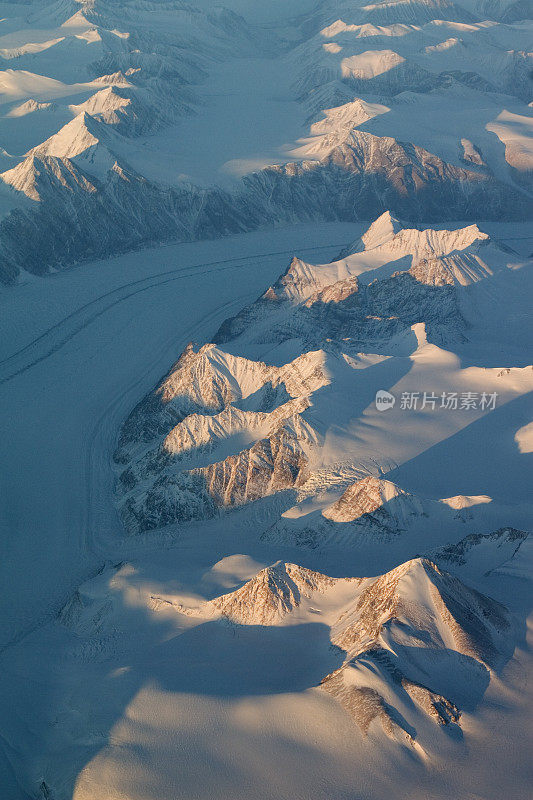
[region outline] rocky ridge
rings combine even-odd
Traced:
[[[323,680],[322,688],[336,698],[353,718],[364,734],[370,734],[374,720],[378,721],[387,735],[416,744],[420,711],[440,726],[452,730],[460,724],[460,705],[472,703],[461,680],[466,680],[474,695],[484,692],[490,669],[497,669],[510,654],[512,627],[505,608],[467,586],[426,559],[415,559],[370,582],[363,590],[354,604],[341,615],[332,630],[332,642],[345,653],[344,665]],[[442,670],[445,664],[457,673],[446,679]],[[431,664],[440,665],[433,675]]]
[[[433,725],[455,737],[460,736],[461,708],[471,709],[481,698],[492,672],[501,668],[512,652],[513,628],[508,611],[500,604],[470,587],[426,558],[417,558],[399,565],[385,574],[372,578],[333,578],[292,563],[278,562],[263,569],[237,589],[194,606],[180,604],[175,599],[151,596],[151,606],[157,611],[165,607],[194,618],[206,620],[221,618],[235,625],[289,626],[296,611],[300,620],[317,613],[330,628],[331,649],[341,658],[341,665],[321,680],[320,689],[331,695],[353,719],[363,736],[379,736],[380,732],[421,752],[431,746]]]
[[[27,14],[30,30],[43,26],[55,39],[4,50],[6,85],[16,98],[20,85],[41,85],[41,75],[55,91],[69,85],[78,101],[62,103],[63,88],[53,103],[31,97],[11,104],[6,116],[23,121],[38,113],[47,118],[46,129],[61,120],[62,127],[22,156],[9,156],[0,180],[4,188],[5,213],[0,222],[0,282],[15,283],[27,272],[41,275],[83,260],[108,256],[147,244],[208,238],[274,225],[313,220],[353,221],[375,217],[387,209],[412,223],[455,219],[476,220],[482,207],[485,219],[527,219],[531,215],[530,154],[521,132],[528,127],[530,53],[527,29],[512,16],[528,11],[517,2],[505,10],[494,2],[467,8],[450,2],[380,3],[359,8],[323,2],[300,26],[300,38],[290,44],[283,29],[266,31],[227,9],[199,10],[177,2],[158,4],[101,2],[28,4]],[[293,151],[295,159],[248,174],[228,192],[214,185],[202,189],[168,173],[169,183],[148,176],[128,162],[132,137],[147,136],[195,111],[199,101],[198,90],[216,64],[235,57],[280,55],[289,50],[287,65],[295,73],[295,94],[311,113],[311,137]],[[439,111],[443,135],[427,135],[424,126],[402,133],[404,118],[432,118]],[[479,107],[479,118],[487,114],[487,103],[496,112],[480,128],[472,125],[472,106]],[[451,104],[461,115],[458,131],[441,111]]]
[[[318,436],[300,414],[308,407],[311,393],[329,382],[324,369],[324,354],[319,351],[305,354],[281,368],[229,355],[213,345],[205,345],[196,352],[190,344],[162,384],[134,410],[122,429],[114,459],[122,467],[117,486],[123,517],[131,530],[145,530],[165,524],[214,515],[217,509],[241,505],[284,490],[299,487],[307,479],[309,456],[318,444]]]
[[[469,329],[461,311],[462,291],[487,280],[514,261],[512,255],[474,225],[452,231],[406,228],[387,211],[333,263],[315,266],[295,257],[286,272],[253,304],[221,325],[213,343],[196,349],[191,343],[161,384],[134,409],[122,427],[115,456],[118,469],[117,498],[126,527],[135,532],[216,515],[222,509],[238,507],[291,490],[284,501],[288,510],[313,474],[328,427],[314,405],[327,396],[334,400],[338,385],[355,392],[358,370],[380,362],[397,349],[404,356],[424,347],[463,341]],[[387,481],[362,475],[331,508],[296,517],[283,516],[263,534],[270,541],[316,547],[356,547],[366,535],[384,541],[414,527],[429,511],[442,522],[467,514],[442,503],[425,503]],[[256,353],[271,351],[273,346],[283,346],[285,354],[296,352],[294,360],[277,367],[256,359]],[[400,341],[407,336],[417,340],[407,352]],[[238,353],[253,352],[253,359]],[[450,358],[441,350],[439,358]]]
[[[257,342],[280,342],[297,336],[304,340],[304,347],[317,347],[326,338],[341,340],[350,337],[368,351],[368,343],[387,340],[423,319],[431,340],[441,345],[464,335],[465,325],[461,312],[457,288],[483,279],[502,267],[508,255],[475,225],[453,231],[406,229],[387,211],[373,223],[363,237],[341,253],[339,260],[326,265],[311,265],[295,257],[282,277],[254,303],[223,324],[214,338],[217,343],[223,344],[233,340]]]

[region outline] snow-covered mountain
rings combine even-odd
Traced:
[[[220,510],[243,506],[269,496],[284,493],[285,515],[264,534],[270,541],[334,548],[359,546],[362,533],[383,541],[434,515],[444,527],[465,516],[460,506],[448,501],[426,503],[373,473],[391,469],[387,458],[368,463],[351,440],[351,398],[367,392],[367,379],[378,367],[394,374],[413,359],[422,368],[423,381],[437,380],[434,370],[439,370],[440,393],[427,408],[432,411],[457,381],[474,381],[475,369],[456,372],[453,355],[443,350],[476,338],[469,316],[486,281],[516,265],[514,255],[493,241],[475,225],[453,231],[407,229],[387,212],[374,222],[362,237],[344,249],[340,261],[314,266],[294,257],[287,271],[256,302],[222,325],[215,338],[219,345],[188,346],[164,381],[135,408],[123,425],[114,459],[119,466],[117,496],[123,519],[131,531],[149,530],[169,523],[214,517]],[[341,456],[329,445],[333,431],[344,423],[340,449],[346,473],[362,478],[346,486],[346,477],[336,479],[346,489],[339,499],[309,513],[289,511],[295,500],[313,496]],[[476,381],[485,394],[504,389],[502,370],[478,370]],[[531,369],[519,373],[511,391],[527,391],[533,379]],[[277,352],[283,366],[268,365],[258,358],[276,359]],[[367,395],[363,408],[374,399]]]
[[[207,602],[201,612],[220,615],[237,624],[251,624],[270,625],[275,624],[292,611],[300,606],[302,599],[310,598],[317,593],[321,593],[338,584],[341,579],[335,579],[296,565],[279,562],[264,569],[239,589]]]
[[[499,671],[512,654],[516,633],[508,609],[423,557],[407,561],[378,577],[334,578],[292,563],[278,562],[266,567],[234,590],[198,603],[177,594],[155,594],[143,588],[139,600],[157,616],[164,615],[197,626],[230,623],[235,637],[241,627],[259,627],[265,636],[269,627],[289,631],[317,615],[328,630],[329,645],[340,665],[320,680],[317,687],[331,696],[356,725],[352,734],[371,738],[376,745],[385,736],[414,748],[415,752],[430,757],[439,749],[439,738],[445,731],[453,738],[461,738],[462,712],[470,712],[481,702],[491,676]],[[58,622],[76,632],[84,642],[83,654],[101,637],[117,636],[122,612],[101,577],[84,587],[63,607]],[[313,659],[318,642],[307,641],[307,658]],[[123,566],[118,574],[112,572],[111,585],[118,586],[120,573],[129,573]]]
[[[391,482],[368,475],[352,483],[336,501],[319,510],[295,516],[297,509],[291,510],[263,535],[264,539],[314,548],[337,547],[344,550],[361,544],[361,538],[372,537],[378,540],[384,540],[403,534],[416,523],[422,521],[424,525],[430,524],[431,514],[438,515],[441,510],[435,501],[424,501],[404,491]]]
[[[487,683],[490,669],[499,668],[512,650],[512,626],[505,608],[470,588],[426,559],[414,559],[369,583],[363,590],[356,601],[343,612],[332,629],[332,642],[346,654],[343,665],[323,680],[322,687],[340,702],[366,736],[380,724],[386,734],[424,750],[424,741],[418,730],[428,719],[454,733],[460,725],[461,708],[476,702]]]
[[[278,342],[297,337],[302,339],[306,346],[316,346],[326,338],[359,340],[362,348],[379,341],[384,342],[414,324],[423,321],[432,341],[442,343],[463,336],[466,324],[461,312],[462,289],[489,276],[515,261],[511,255],[503,250],[475,225],[453,231],[428,229],[420,230],[406,228],[387,211],[376,220],[362,237],[343,251],[339,260],[325,265],[311,265],[295,257],[285,274],[255,303],[222,325],[214,340],[223,344],[232,340],[255,343]]]
[[[0,665],[0,800],[193,800],[273,800],[353,798],[523,800],[529,788],[532,534],[532,246],[532,16],[529,0],[222,0],[14,0],[0,4],[0,367],[2,462]]]
[[[254,226],[253,213],[245,225],[237,199],[226,217],[224,194],[218,191],[205,193],[171,178],[175,188],[169,191],[168,182],[153,182],[128,162],[129,139],[158,130],[191,114],[200,99],[192,87],[206,79],[205,65],[231,57],[237,47],[240,56],[252,53],[260,43],[243,18],[224,8],[206,12],[179,2],[155,3],[66,1],[19,5],[21,17],[13,16],[6,42],[32,37],[24,45],[1,50],[7,66],[0,80],[4,93],[4,126],[13,166],[3,173],[4,199],[0,238],[2,254],[1,281],[9,283],[16,279],[20,270],[40,274],[89,257],[110,255],[152,241],[216,236]],[[210,234],[203,209],[215,225]],[[25,152],[20,150],[20,141],[31,143]],[[215,209],[207,210],[216,196]]]
[[[516,557],[521,547],[531,538],[531,533],[513,528],[505,527],[492,532],[483,534],[477,533],[471,534],[456,543],[443,546],[432,553],[431,557],[440,564],[448,568],[453,568],[456,573],[480,575],[486,575]]]
[[[115,457],[122,470],[118,479],[119,497],[125,522],[134,529],[150,529],[171,522],[212,516],[217,508],[240,505],[283,490],[299,486],[307,478],[309,454],[316,446],[318,438],[311,426],[300,415],[309,404],[310,395],[328,383],[325,354],[320,351],[305,354],[280,368],[230,355],[213,345],[205,345],[196,352],[191,343],[165,379],[132,413],[123,427]]]
[[[246,7],[241,15],[228,8],[189,6],[180,2],[74,2],[12,5],[8,31],[0,41],[0,55],[7,69],[0,73],[4,112],[0,120],[0,143],[5,149],[0,227],[1,281],[10,284],[26,273],[42,274],[91,257],[101,257],[166,239],[191,240],[305,220],[355,220],[372,218],[387,210],[409,221],[477,220],[480,206],[485,219],[528,219],[531,213],[530,85],[530,24],[505,18],[500,8],[468,8],[450,3],[383,3],[361,7],[321,4],[314,14],[291,20],[291,34],[282,22],[265,28]],[[237,153],[200,182],[187,169],[213,159],[203,144],[181,167],[179,141],[193,114],[200,118],[217,71],[255,56],[267,64],[274,56],[283,61],[284,72],[292,81],[293,118],[310,113],[310,133],[289,145],[282,135],[278,140],[276,162]],[[216,154],[218,138],[198,129]],[[219,188],[232,169],[237,179]]]

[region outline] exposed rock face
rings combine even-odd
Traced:
[[[15,283],[23,271],[41,275],[83,260],[108,256],[149,243],[207,238],[293,221],[369,219],[388,209],[408,220],[476,219],[482,207],[484,219],[528,219],[531,215],[531,153],[519,126],[527,124],[532,58],[525,28],[487,25],[487,18],[514,21],[527,12],[527,0],[505,3],[494,0],[478,3],[468,10],[447,0],[389,1],[354,7],[352,3],[320,3],[314,12],[296,22],[302,36],[290,44],[285,32],[252,24],[228,9],[187,7],[182,4],[125,2],[56,3],[28,13],[30,29],[61,27],[57,41],[3,48],[3,58],[17,69],[94,92],[70,104],[29,98],[8,112],[14,119],[38,112],[74,119],[30,150],[26,158],[1,175],[2,182],[16,191],[6,194],[5,215],[0,224],[0,282]],[[291,49],[286,65],[293,70],[295,94],[312,115],[311,138],[291,152],[295,160],[250,173],[229,192],[187,186],[169,172],[170,189],[166,182],[163,153],[147,155],[161,157],[158,170],[130,165],[131,138],[149,134],[194,112],[200,101],[196,86],[207,80],[212,65],[237,57],[278,54]],[[447,109],[460,95],[463,113],[455,132],[455,120],[443,119],[444,135],[423,136],[400,121],[372,127],[376,118],[395,118],[398,104],[420,103],[413,117],[430,115],[432,102]],[[488,106],[505,110],[507,103],[524,102],[524,116],[512,114],[510,133],[501,134],[502,148],[492,148],[488,131],[500,136],[500,120],[488,120],[482,134],[472,123],[470,95],[483,116]]]
[[[136,531],[215,514],[217,509],[239,506],[288,489],[300,489],[310,476],[310,457],[320,445],[320,437],[310,424],[314,393],[328,386],[332,375],[343,374],[355,364],[352,355],[372,345],[379,354],[396,337],[424,324],[424,342],[417,336],[418,345],[461,340],[467,327],[460,310],[458,287],[485,279],[504,267],[509,255],[475,225],[456,230],[406,229],[388,212],[373,223],[361,239],[351,245],[344,257],[327,265],[312,265],[295,257],[286,271],[256,302],[222,325],[215,338],[220,342],[231,340],[233,352],[296,341],[296,350],[310,349],[281,368],[227,353],[211,343],[198,348],[190,344],[161,384],[135,408],[122,427],[114,459],[121,469],[118,481],[118,497],[125,522]],[[283,518],[264,535],[271,540],[316,548],[320,545],[354,547],[362,534],[385,540],[404,531],[426,512],[420,500],[383,480],[368,477],[350,487],[339,501],[327,510],[306,515],[303,520]]]
[[[123,426],[114,458],[121,467],[117,488],[124,521],[133,531],[146,530],[165,524],[212,516],[217,509],[241,505],[301,485],[308,476],[308,454],[318,443],[316,432],[299,416],[309,406],[309,395],[329,381],[323,367],[324,353],[318,352],[305,354],[283,367],[274,367],[227,354],[212,345],[205,345],[197,351],[190,344],[160,386],[137,406]]]
[[[354,720],[363,734],[368,735],[372,722],[377,719],[381,724],[383,730],[389,737],[402,739],[414,745],[417,732],[398,711],[392,703],[387,702],[382,694],[376,689],[369,686],[359,686],[352,680],[356,671],[350,664],[325,677],[321,684],[322,688],[334,697]],[[378,649],[367,653],[365,666],[369,669],[382,669],[397,693],[405,699],[409,698],[439,725],[458,724],[460,719],[460,711],[454,703],[420,683],[406,678],[392,662],[387,651]]]
[[[153,529],[169,524],[211,517],[219,509],[239,506],[288,489],[296,488],[304,483],[309,474],[307,451],[316,445],[316,436],[310,427],[297,416],[292,416],[268,435],[235,454],[201,467],[179,471],[181,459],[160,450],[134,463],[121,473],[118,483],[118,496],[125,525],[133,532]],[[206,460],[211,461],[210,447],[205,447]]]
[[[297,608],[301,613],[316,612],[315,604],[333,609],[339,602],[341,613],[331,626],[331,641],[334,649],[345,661],[321,681],[320,688],[334,697],[355,721],[363,735],[379,736],[380,728],[389,736],[415,747],[423,746],[430,724],[457,730],[463,704],[471,706],[478,702],[486,688],[491,670],[502,665],[512,652],[512,628],[507,610],[498,603],[470,588],[426,559],[419,558],[408,562],[377,578],[333,578],[291,563],[278,562],[262,570],[238,589],[203,603],[194,609],[167,600],[178,612],[205,619],[221,616],[236,624],[273,626],[286,623]],[[314,603],[302,611],[304,600]],[[353,596],[346,606],[346,596]],[[325,619],[331,621],[332,610]]]
[[[426,530],[440,529],[444,525],[449,531],[456,530],[460,533],[462,526],[473,518],[471,507],[490,502],[490,497],[460,497],[441,500],[432,500],[409,493],[388,480],[368,476],[353,482],[335,502],[320,509],[305,512],[305,502],[290,509],[262,534],[262,539],[274,543],[311,549],[330,549],[334,551],[346,551],[370,544],[390,543],[402,537],[407,540],[426,538]],[[464,563],[461,556],[478,545],[487,544],[490,552],[483,555],[493,566],[511,555],[529,534],[511,529],[502,529],[494,534],[470,536],[456,544],[431,552],[429,557],[448,568]],[[501,553],[495,552],[501,547]]]
[[[245,435],[246,431],[253,431],[260,435],[264,431],[268,432],[277,429],[280,423],[292,418],[296,414],[304,410],[307,405],[306,400],[297,398],[289,401],[279,406],[269,413],[264,412],[246,411],[231,405],[226,406],[220,413],[214,415],[190,414],[180,423],[173,428],[164,440],[162,447],[165,452],[172,455],[174,459],[185,457],[192,452],[209,451],[214,449],[219,442],[232,435],[241,434]]]
[[[339,340],[350,338],[362,349],[386,341],[424,319],[431,340],[441,345],[453,338],[462,337],[465,326],[453,287],[440,282],[433,286],[420,282],[407,271],[387,279],[377,280],[369,286],[361,286],[355,276],[342,280],[316,292],[299,305],[289,307],[270,291],[256,302],[222,325],[214,338],[219,345],[239,338],[252,343],[280,343],[289,339],[302,338],[305,348],[324,347],[325,339]]]
[[[358,142],[336,149],[326,161],[272,167],[246,178],[243,190],[232,194],[217,188],[204,190],[189,186],[166,188],[143,178],[109,150],[89,141],[83,154],[76,149],[75,164],[70,159],[71,147],[60,157],[39,147],[14,168],[2,174],[3,181],[17,191],[12,203],[19,206],[0,222],[0,251],[2,255],[2,282],[13,282],[21,270],[43,275],[53,267],[118,253],[139,245],[173,239],[190,241],[253,229],[267,221],[276,222],[318,219],[349,221],[378,214],[388,207],[411,220],[473,218],[478,207],[484,207],[486,218],[519,219],[529,212],[529,199],[487,175],[465,171],[445,163],[419,148],[405,146],[364,133],[352,134]],[[98,176],[91,174],[97,163]],[[39,200],[38,207],[27,200]]]
[[[205,483],[200,476],[185,472],[174,474],[160,470],[160,475],[149,482],[147,487],[142,491],[136,490],[135,481],[130,485],[126,483],[119,488],[120,513],[126,529],[132,534],[156,529],[170,524],[185,523],[195,520],[212,518],[217,512],[216,505],[205,489]]]
[[[377,216],[388,208],[395,216],[413,221],[426,220],[475,219],[479,208],[483,207],[487,218],[523,219],[525,210],[531,208],[531,201],[518,190],[496,180],[488,174],[455,166],[416,145],[399,142],[390,137],[381,137],[354,129],[347,140],[319,162],[288,163],[282,166],[273,166],[243,179],[250,197],[265,208],[269,218],[302,220],[318,218],[347,221]]]
[[[324,339],[350,339],[360,342],[363,349],[369,342],[384,341],[424,319],[430,339],[440,345],[464,335],[465,325],[459,306],[455,287],[482,280],[502,265],[507,255],[475,225],[453,231],[405,229],[388,211],[375,221],[364,236],[346,249],[338,260],[326,265],[311,265],[295,257],[286,271],[261,298],[222,325],[214,339],[221,343],[237,339],[254,342],[279,342],[300,337],[308,348],[323,346]],[[397,270],[379,273],[387,264],[399,266]],[[364,276],[370,265],[376,277],[373,281]]]
[[[431,557],[434,561],[448,569],[457,569],[468,565],[472,571],[486,574],[499,566],[516,555],[523,544],[531,535],[526,531],[505,527],[488,534],[471,534],[454,544],[447,545],[432,552]]]
[[[200,475],[205,478],[207,492],[218,506],[238,506],[276,493],[286,489],[296,488],[304,483],[308,476],[308,461],[301,443],[310,444],[314,439],[311,429],[297,418],[291,418],[288,423],[268,437],[255,443],[252,447],[222,461],[194,471],[193,474]]]
[[[205,610],[220,614],[239,624],[250,624],[271,625],[275,624],[300,605],[302,598],[309,598],[316,592],[320,593],[336,584],[338,580],[290,563],[278,562],[260,571],[255,577],[239,589],[215,599],[206,604]]]
[[[410,274],[419,282],[428,285],[437,286],[454,285],[454,276],[447,264],[445,259],[433,258],[435,259],[424,259],[409,270]]]
[[[323,516],[334,522],[354,522],[367,523],[372,526],[397,529],[402,522],[401,517],[407,517],[411,515],[422,515],[424,511],[422,503],[418,498],[405,492],[390,482],[369,476],[356,482],[349,487],[338,501],[324,510]]]
[[[488,670],[498,666],[510,655],[512,630],[508,615],[503,606],[471,589],[426,559],[415,559],[366,584],[353,606],[341,615],[332,630],[332,642],[347,654],[344,665],[323,680],[322,687],[336,698],[352,716],[364,734],[368,734],[373,721],[377,718],[388,735],[407,739],[411,743],[417,739],[417,719],[413,712],[413,703],[438,724],[446,726],[459,723],[461,694],[466,698],[460,678],[468,680],[474,694],[482,693],[488,681]],[[453,670],[452,663],[459,673],[447,680],[442,676],[447,664]]]
[[[88,172],[86,161],[81,168],[67,157],[32,154],[14,168],[2,174],[3,181],[15,190],[14,203],[21,206],[0,221],[1,280],[7,283],[14,281],[21,269],[37,274],[45,274],[51,268],[89,258],[99,258],[122,252],[135,246],[174,238],[180,240],[214,237],[244,229],[242,210],[236,210],[225,193],[219,190],[202,190],[192,187],[168,189],[150,182],[117,161],[111,162],[111,154],[95,149],[89,157],[103,156],[100,166],[108,155],[109,171],[97,178]]]
[[[224,9],[205,12],[179,3],[145,4],[130,0],[123,2],[47,3],[40,13],[30,8],[30,26],[61,26],[62,36],[54,46],[55,60],[22,49],[7,52],[7,58],[16,59],[16,68],[52,78],[94,87],[94,95],[70,106],[57,104],[65,114],[76,118],[35,148],[13,169],[2,174],[2,181],[15,190],[4,207],[8,210],[0,224],[0,283],[15,283],[21,271],[42,275],[85,259],[109,256],[146,243],[212,237],[255,227],[260,223],[248,201],[245,209],[237,195],[226,209],[227,195],[217,189],[203,191],[179,182],[172,189],[154,182],[132,169],[121,153],[128,148],[123,139],[148,133],[191,112],[199,100],[193,86],[206,79],[205,61],[226,58],[237,47],[242,54],[266,49],[265,37],[251,30],[242,17]],[[18,115],[38,110],[52,111],[50,104],[20,105]],[[170,12],[174,24],[165,26],[163,21]],[[88,60],[86,50],[94,56]]]
[[[275,411],[292,399],[304,398],[328,381],[322,366],[323,356],[319,353],[307,353],[281,368],[227,354],[212,344],[207,344],[196,350],[194,344],[190,343],[162,383],[135,408],[122,427],[115,459],[118,463],[126,463],[132,451],[137,451],[148,444],[161,441],[162,436],[168,437],[166,450],[176,451],[175,442],[181,436],[188,436],[183,427],[172,433],[175,427],[187,417],[191,417],[199,423],[210,424],[202,418],[209,415],[215,416],[231,405],[231,417],[225,420],[212,420],[213,426],[218,422],[225,427],[239,416],[237,409],[264,414]],[[296,407],[292,407],[286,418],[295,412]]]
[[[439,621],[431,637],[426,638],[426,646],[443,647],[449,639],[448,630],[458,650],[490,667],[497,667],[501,659],[502,644],[510,630],[510,623],[504,607],[465,585],[457,578],[441,570],[432,562],[427,559],[414,559],[376,579],[361,593],[354,608],[346,612],[339,620],[334,633],[333,642],[347,652],[357,654],[364,648],[375,645],[382,636],[393,634],[390,629],[400,619],[422,620],[429,610]],[[416,585],[417,597],[412,597],[411,592]]]

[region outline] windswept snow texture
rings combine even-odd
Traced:
[[[0,800],[433,800],[522,800],[531,794],[533,427],[532,33],[531,8],[525,0],[268,0],[192,0],[15,0],[0,4],[0,498]]]

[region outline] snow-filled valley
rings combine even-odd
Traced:
[[[520,0],[446,2],[334,0],[225,0],[14,0],[0,3],[0,787],[0,800],[446,800],[522,800],[531,793],[533,426],[532,31],[531,10]]]

